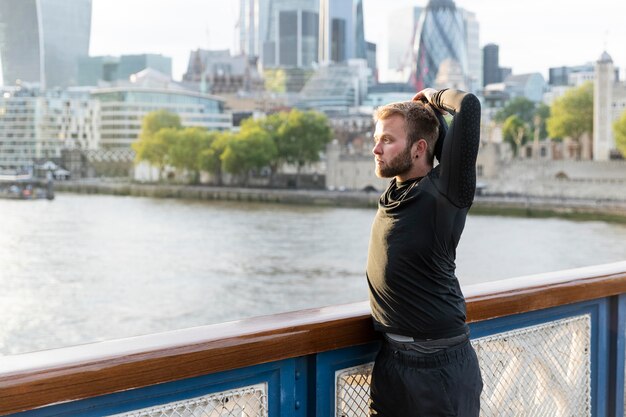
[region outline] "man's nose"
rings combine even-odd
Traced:
[[[374,146],[372,150],[372,152],[373,154],[378,155],[382,153],[381,142],[377,142]]]

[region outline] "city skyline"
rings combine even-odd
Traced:
[[[610,0],[598,0],[593,3],[593,14],[589,10],[589,2],[579,0],[550,2],[546,3],[534,0],[506,4],[506,10],[498,0],[456,0],[457,5],[475,13],[480,26],[480,46],[493,42],[500,45],[500,62],[502,66],[512,67],[515,74],[539,71],[547,78],[548,67],[567,65],[577,65],[596,60],[606,47],[618,67],[626,67],[626,50],[619,45],[626,40],[626,29],[620,20],[626,10],[626,6]],[[111,31],[111,26],[133,21],[132,12],[145,10],[147,24],[151,25],[162,15],[161,22],[177,13],[179,21],[191,20],[184,32],[190,32],[190,40],[178,59],[174,55],[174,76],[178,79],[184,70],[190,50],[200,48],[232,48],[236,43],[234,25],[238,17],[238,0],[230,0],[224,5],[215,0],[186,0],[184,9],[179,3],[171,0],[134,0],[128,3],[117,0],[94,0],[94,15],[92,39],[92,55],[115,50],[116,46],[128,46],[128,52],[160,52],[156,49],[162,44],[166,56],[177,39],[172,39],[171,30],[154,30],[154,43],[146,42],[146,49],[151,43],[156,50],[144,51],[129,48],[136,42],[124,39],[133,36],[148,38],[147,34],[136,34],[136,30],[128,30],[129,36],[124,37],[122,32],[118,42],[115,35],[103,36]],[[378,49],[378,64],[381,69],[385,69],[387,58],[387,15],[393,10],[413,5],[426,6],[428,0],[393,0],[393,7],[387,2],[376,0],[363,0],[366,40],[377,43]],[[206,13],[206,26],[192,27],[192,20],[202,21],[203,10],[220,11],[220,15]],[[125,9],[125,16],[115,16],[113,6],[118,4]],[[564,22],[556,22],[559,15],[564,17]],[[592,17],[601,15],[605,18]],[[531,17],[533,24],[529,25]]]
[[[617,67],[626,67],[626,50],[619,45],[626,39],[626,28],[620,22],[626,7],[610,0],[596,0],[590,13],[589,3],[581,0],[541,3],[537,0],[506,4],[506,14],[502,14],[502,3],[495,0],[456,0],[457,5],[475,13],[480,26],[480,47],[490,42],[500,45],[500,65],[513,68],[514,73],[540,72],[547,78],[548,67],[577,65],[596,60],[605,49],[609,52]],[[117,55],[139,53],[158,53],[172,57],[174,79],[180,79],[185,71],[190,51],[197,49],[234,49],[238,43],[236,24],[238,18],[239,0],[231,0],[224,4],[214,0],[187,0],[183,3],[170,0],[134,0],[128,3],[117,0],[93,0],[93,10],[90,55]],[[384,81],[387,65],[388,15],[391,11],[412,6],[426,6],[427,0],[393,0],[393,6],[379,0],[363,0],[366,40],[377,43],[378,50],[378,64]],[[559,22],[558,16],[566,16]]]

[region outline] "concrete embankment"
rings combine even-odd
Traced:
[[[310,205],[344,207],[376,207],[379,196],[378,192],[274,189],[201,186],[127,183],[120,182],[69,181],[55,183],[55,191],[85,194],[100,194],[160,198],[171,198],[208,200],[262,202],[301,205]],[[626,201],[605,199],[579,199],[556,197],[552,198],[514,195],[478,195],[471,210],[472,214],[499,215],[530,217],[560,217],[581,220],[601,220],[626,223]]]
[[[84,194],[101,194],[158,198],[174,198],[204,200],[241,201],[307,205],[350,207],[376,207],[379,195],[375,192],[336,192],[321,190],[301,190],[250,188],[222,187],[177,185],[99,182],[77,182],[69,181],[55,183],[55,189],[60,192],[70,192]]]

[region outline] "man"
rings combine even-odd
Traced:
[[[374,152],[377,176],[393,179],[380,199],[378,211],[373,223],[368,255],[367,274],[375,329],[384,333],[384,340],[373,369],[371,391],[371,415],[387,417],[447,416],[478,417],[482,381],[476,355],[469,341],[469,329],[466,323],[465,301],[455,274],[456,250],[475,191],[475,166],[479,142],[480,118],[480,103],[474,95],[454,90],[425,89],[417,94],[411,102],[394,103],[377,109]],[[450,112],[454,117],[447,134],[444,118],[436,112]],[[433,169],[435,155],[440,164]]]

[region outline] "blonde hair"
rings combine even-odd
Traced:
[[[410,147],[420,139],[424,139],[427,144],[427,161],[433,165],[435,144],[438,138],[439,128],[439,122],[432,109],[429,104],[419,101],[405,101],[392,103],[379,107],[374,113],[374,121],[377,122],[378,120],[387,119],[394,115],[400,115],[405,121],[405,128],[407,135],[407,146]]]

